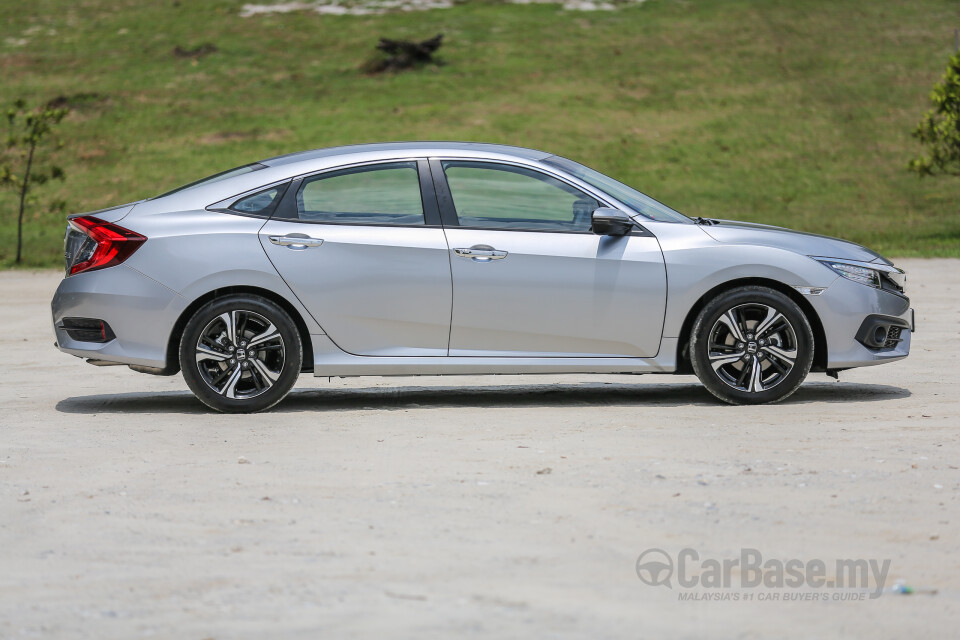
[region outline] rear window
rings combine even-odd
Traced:
[[[182,186],[157,196],[152,199],[159,199],[191,188],[205,185],[242,175],[266,168],[266,164],[252,163],[221,172]]]
[[[304,180],[297,197],[298,216],[300,221],[324,223],[371,225],[425,225],[417,164],[413,162],[396,162],[361,167],[332,172]]]

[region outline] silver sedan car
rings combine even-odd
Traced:
[[[880,255],[850,242],[758,224],[687,217],[618,181],[571,160],[540,151],[490,144],[425,142],[358,145],[296,153],[241,166],[144,201],[70,218],[65,239],[66,274],[51,303],[57,348],[95,364],[124,364],[142,373],[170,375],[180,372],[201,402],[220,412],[248,412],[266,409],[283,399],[304,370],[316,376],[595,373],[614,374],[695,373],[713,396],[735,405],[774,402],[790,396],[812,370],[834,375],[840,370],[895,361],[907,357],[915,321],[904,290],[905,274]]]

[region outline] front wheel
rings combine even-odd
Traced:
[[[792,394],[804,380],[812,365],[814,353],[814,338],[809,321],[798,305],[781,292],[763,286],[745,286],[721,293],[704,307],[694,323],[690,344],[690,355],[694,371],[706,388],[716,397],[731,404],[758,404],[780,401]]]
[[[212,301],[199,309],[187,323],[180,344],[180,362],[185,380],[198,399],[211,408],[221,412],[246,413],[267,409],[284,398],[296,382],[302,365],[302,342],[295,324],[285,311],[268,299],[251,295],[232,295]]]

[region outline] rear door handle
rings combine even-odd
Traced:
[[[507,257],[508,251],[497,250],[487,245],[476,245],[469,248],[455,248],[454,251],[457,256],[471,259],[476,262],[488,262],[494,260],[499,260]]]
[[[275,235],[269,236],[269,241],[273,244],[286,247],[293,250],[302,250],[311,247],[318,247],[322,245],[324,240],[319,238],[315,238],[301,234],[290,234],[283,236],[279,236]]]

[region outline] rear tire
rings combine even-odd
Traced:
[[[259,296],[238,294],[216,299],[201,307],[187,323],[180,342],[180,362],[185,381],[200,401],[214,410],[227,413],[252,413],[270,408],[284,398],[296,383],[303,361],[301,338],[294,322],[284,310],[274,303]]]
[[[736,405],[769,403],[781,401],[796,391],[810,370],[814,355],[814,338],[810,323],[800,307],[785,294],[764,286],[743,286],[721,293],[703,308],[693,326],[690,345],[691,362],[695,373],[710,393],[725,402]]]

